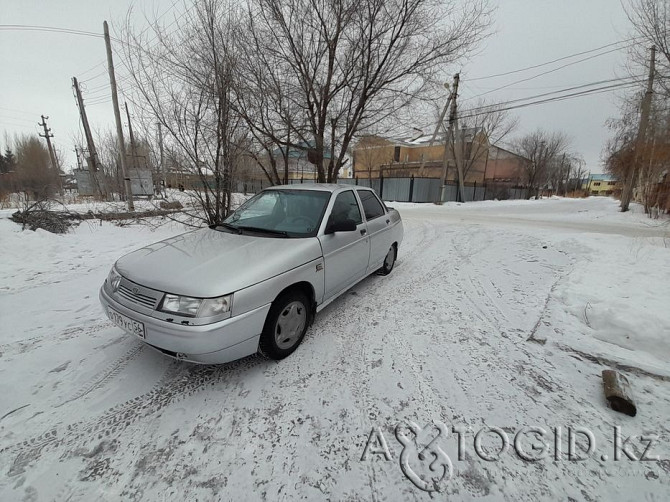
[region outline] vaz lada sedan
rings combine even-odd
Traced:
[[[100,290],[100,300],[110,320],[119,327],[169,356],[197,363],[225,363],[259,352],[272,359],[284,359],[298,347],[316,313],[373,271],[386,276],[393,268],[403,236],[403,225],[398,211],[386,207],[373,190],[357,186],[328,184],[300,184],[268,188],[251,198],[219,225],[186,233],[131,252],[117,261]]]

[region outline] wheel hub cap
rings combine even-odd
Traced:
[[[275,328],[275,340],[278,347],[285,350],[291,348],[298,340],[305,326],[307,318],[306,308],[302,303],[297,301],[290,303],[283,309],[278,318]]]

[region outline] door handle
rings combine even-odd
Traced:
[[[386,223],[389,224],[390,223],[390,219],[386,219]]]
[[[365,235],[367,232],[367,230],[365,229],[361,229],[360,232],[361,235]]]

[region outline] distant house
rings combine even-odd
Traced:
[[[586,191],[589,195],[600,196],[609,196],[620,192],[622,188],[622,184],[613,176],[609,174],[593,174],[582,181],[582,189]]]
[[[431,146],[431,137],[424,135],[413,138],[386,138],[381,136],[371,135],[360,139],[354,148],[353,177],[362,178],[379,178],[381,174],[386,177],[415,177],[442,178],[445,153],[445,139],[438,137]],[[506,149],[490,144],[488,136],[482,128],[468,128],[461,130],[464,156],[464,163],[467,167],[465,183],[482,183],[486,181],[503,181],[521,185],[524,181],[523,163],[527,160]],[[448,150],[446,180],[452,181],[457,179],[457,171],[451,148]]]
[[[485,171],[485,181],[500,182],[508,182],[518,185],[522,185],[526,183],[526,176],[524,166],[525,162],[530,162],[529,160],[511,151],[496,145],[490,145]]]
[[[317,179],[316,167],[312,160],[312,154],[315,150],[312,145],[307,142],[297,147],[290,147],[288,150],[288,180],[295,180],[313,181]],[[280,177],[283,177],[284,169],[284,148],[277,148],[271,153],[277,164],[277,170]],[[323,152],[324,168],[326,170],[331,158],[330,151],[330,147],[326,145]],[[345,165],[340,170],[339,177],[343,178],[350,177],[350,169]]]

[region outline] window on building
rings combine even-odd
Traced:
[[[595,182],[594,181],[593,186],[599,186],[602,184],[599,182]]]
[[[400,146],[396,146],[394,149],[394,155],[393,157],[394,161],[399,162],[400,158]]]
[[[616,181],[609,181],[608,184],[610,186],[614,186],[616,183]]]
[[[383,215],[385,213],[383,207],[373,192],[369,190],[359,190],[358,194],[361,200],[366,218],[368,221],[376,218]]]

